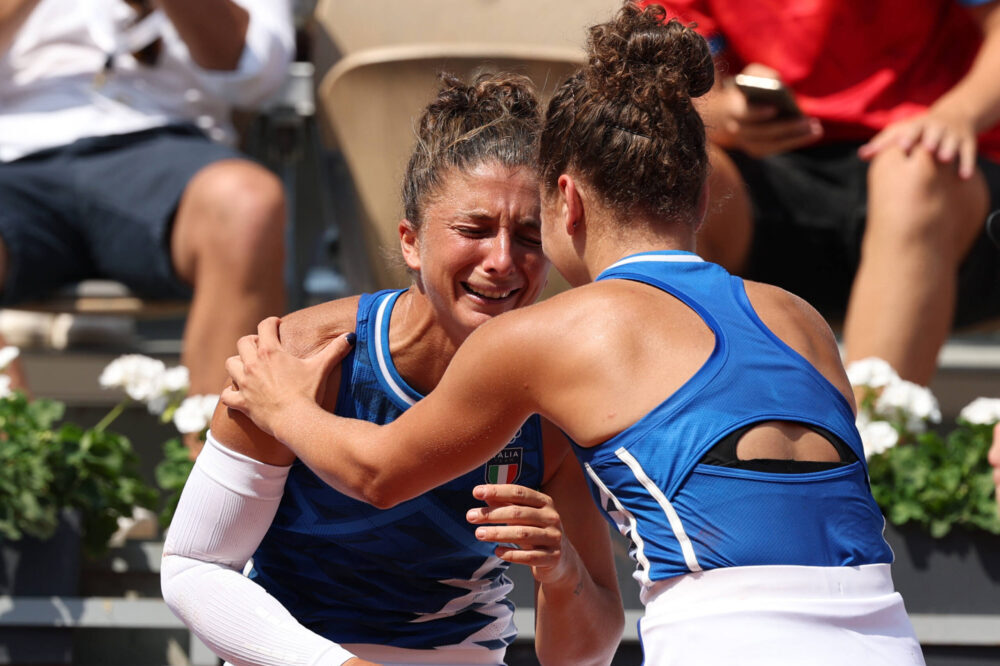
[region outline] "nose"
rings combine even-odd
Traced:
[[[485,259],[483,263],[483,267],[486,272],[493,275],[508,275],[514,271],[514,260],[512,254],[512,246],[510,234],[504,230],[501,230],[491,239],[489,248]]]

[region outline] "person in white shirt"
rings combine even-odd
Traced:
[[[0,306],[43,295],[62,284],[93,277],[115,278],[146,298],[193,296],[184,337],[182,361],[191,371],[191,394],[217,393],[225,381],[224,361],[239,336],[250,331],[262,317],[284,310],[283,235],[285,200],[281,182],[273,174],[230,147],[234,135],[229,118],[232,108],[257,106],[281,86],[294,49],[294,29],[288,0],[0,0]]]

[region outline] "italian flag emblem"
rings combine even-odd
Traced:
[[[523,447],[510,447],[501,451],[487,463],[485,476],[487,483],[498,484],[506,484],[515,483],[519,477],[521,469],[523,454]]]

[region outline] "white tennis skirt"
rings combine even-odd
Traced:
[[[761,566],[724,568],[689,574],[656,583],[647,593],[646,611],[639,625],[646,666],[778,666],[922,666],[925,662],[902,599],[894,589],[888,563],[852,567]]]
[[[503,666],[506,649],[490,650],[473,646],[446,646],[436,649],[419,650],[367,644],[343,644],[342,647],[361,658],[388,666]]]

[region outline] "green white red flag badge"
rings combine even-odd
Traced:
[[[487,463],[485,476],[487,483],[496,484],[505,484],[516,483],[521,471],[523,455],[523,447],[509,447],[502,450]]]

